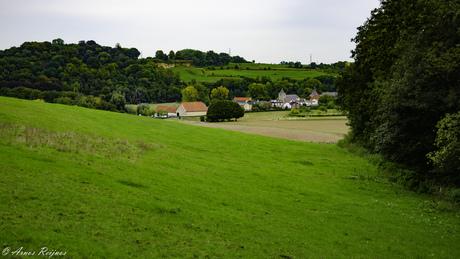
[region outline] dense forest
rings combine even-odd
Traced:
[[[374,10],[369,20],[358,28],[358,33],[353,40],[357,46],[352,53],[355,60],[345,71],[337,83],[340,105],[347,112],[351,128],[350,140],[363,146],[373,153],[382,157],[385,162],[403,165],[395,177],[405,184],[423,191],[438,190],[451,186],[460,186],[460,29],[460,3],[456,0],[382,0],[379,8]],[[457,196],[460,202],[460,191]]]
[[[228,98],[231,99],[236,96],[251,96],[258,99],[265,100],[277,98],[278,91],[282,88],[289,93],[295,93],[302,96],[308,96],[315,86],[319,92],[335,90],[335,76],[323,76],[302,80],[297,80],[286,78],[272,82],[270,77],[226,79],[213,83],[183,82],[178,74],[174,74],[171,70],[163,68],[159,63],[174,63],[189,62],[196,66],[222,66],[227,65],[231,62],[240,63],[248,62],[243,58],[238,56],[232,57],[225,53],[218,54],[212,51],[204,52],[188,49],[175,52],[171,51],[167,54],[160,50],[156,52],[155,57],[139,58],[140,52],[135,48],[123,48],[118,44],[114,47],[101,46],[93,40],[86,41],[82,40],[78,43],[65,44],[62,39],[56,39],[51,42],[25,42],[20,46],[0,51],[0,95],[28,99],[42,99],[48,102],[53,102],[99,109],[125,111],[125,104],[177,102],[183,100],[182,91],[190,85],[199,90],[205,103],[210,104],[210,93],[212,89],[222,86],[229,90]],[[251,86],[257,85],[257,91],[252,90]]]

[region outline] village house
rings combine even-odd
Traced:
[[[313,99],[311,100],[306,100],[305,103],[306,106],[309,107],[316,105],[318,105],[318,101],[317,99]]]
[[[234,97],[233,101],[237,103],[242,107],[243,107],[245,111],[251,111],[254,103],[252,102],[250,97]]]
[[[201,116],[206,115],[208,107],[202,102],[184,102],[179,105],[179,106],[176,111],[176,115],[179,117],[186,117]]]
[[[324,92],[320,95],[319,94],[316,90],[316,89],[315,87],[313,91],[310,95],[311,98],[312,96],[312,98],[317,95],[321,96],[327,95],[334,96],[332,97],[337,98],[337,94],[339,93],[335,92]]]
[[[301,106],[300,105],[296,100],[292,99],[289,100],[284,103],[283,104],[283,108],[286,109],[297,109]]]
[[[236,102],[247,102],[251,101],[251,98],[249,97],[234,97],[233,101]]]
[[[283,101],[279,100],[271,100],[270,103],[270,107],[283,107]]]

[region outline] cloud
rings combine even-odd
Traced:
[[[285,60],[299,61],[309,64],[309,53],[313,54],[315,61],[329,63],[341,60],[349,60],[350,51],[353,47],[349,40],[356,35],[356,28],[363,23],[370,14],[371,10],[379,5],[379,0],[282,0],[245,0],[223,1],[199,0],[192,1],[184,0],[153,1],[139,0],[123,1],[117,0],[105,1],[96,1],[82,0],[78,1],[58,0],[39,1],[33,0],[17,0],[0,2],[0,34],[2,38],[0,49],[18,46],[25,41],[50,41],[55,38],[62,38],[68,43],[92,39],[102,45],[114,46],[118,42],[124,47],[137,47],[145,56],[153,56],[158,49],[166,51],[192,48],[204,51],[227,52],[230,47],[233,55],[240,55],[250,60],[254,59],[259,62],[276,63]]]

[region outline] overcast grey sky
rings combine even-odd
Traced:
[[[127,48],[135,47],[141,52],[143,57],[154,56],[157,49],[166,52],[189,48],[204,51],[212,50],[218,53],[231,51],[232,56],[239,55],[250,61],[254,60],[259,63],[278,63],[282,61],[300,61],[304,64],[310,64],[310,53],[314,62],[327,64],[339,61],[352,61],[350,51],[355,48],[350,39],[356,35],[357,27],[363,24],[370,15],[371,10],[379,6],[380,0],[235,0],[229,1],[207,0],[122,0],[0,0],[0,49],[7,49],[13,46],[19,46],[26,41],[42,42],[60,38],[66,43],[77,43],[81,40],[93,40],[101,45],[114,47],[116,43]]]

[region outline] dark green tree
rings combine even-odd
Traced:
[[[373,11],[370,19],[362,26],[358,28],[358,33],[354,40],[356,47],[352,52],[355,62],[346,69],[337,83],[339,95],[338,104],[347,112],[351,129],[350,137],[352,141],[361,143],[372,151],[380,154],[388,161],[400,163],[415,171],[420,180],[432,176],[427,173],[431,170],[426,155],[434,150],[433,144],[436,137],[435,128],[438,121],[447,113],[455,113],[460,110],[460,72],[460,34],[458,28],[460,28],[460,2],[452,0],[441,0],[437,1],[427,0],[383,0],[379,8]]]
[[[124,110],[126,103],[125,97],[123,95],[119,94],[115,93],[117,94],[112,95],[112,97],[110,101],[110,103],[114,104],[117,110],[121,111],[125,111]]]
[[[434,166],[433,173],[442,180],[444,184],[453,184],[460,185],[460,112],[453,114],[447,114],[443,119],[438,122],[436,127],[437,129],[435,142],[434,144],[437,149],[430,153],[426,156],[430,159]]]
[[[175,54],[173,50],[170,51],[168,56],[169,60],[174,60],[175,58]]]
[[[228,120],[234,119],[236,120],[244,116],[244,108],[243,108],[237,103],[232,101],[224,100],[220,100],[215,102],[214,102],[208,107],[207,116],[208,120],[212,122]]]

